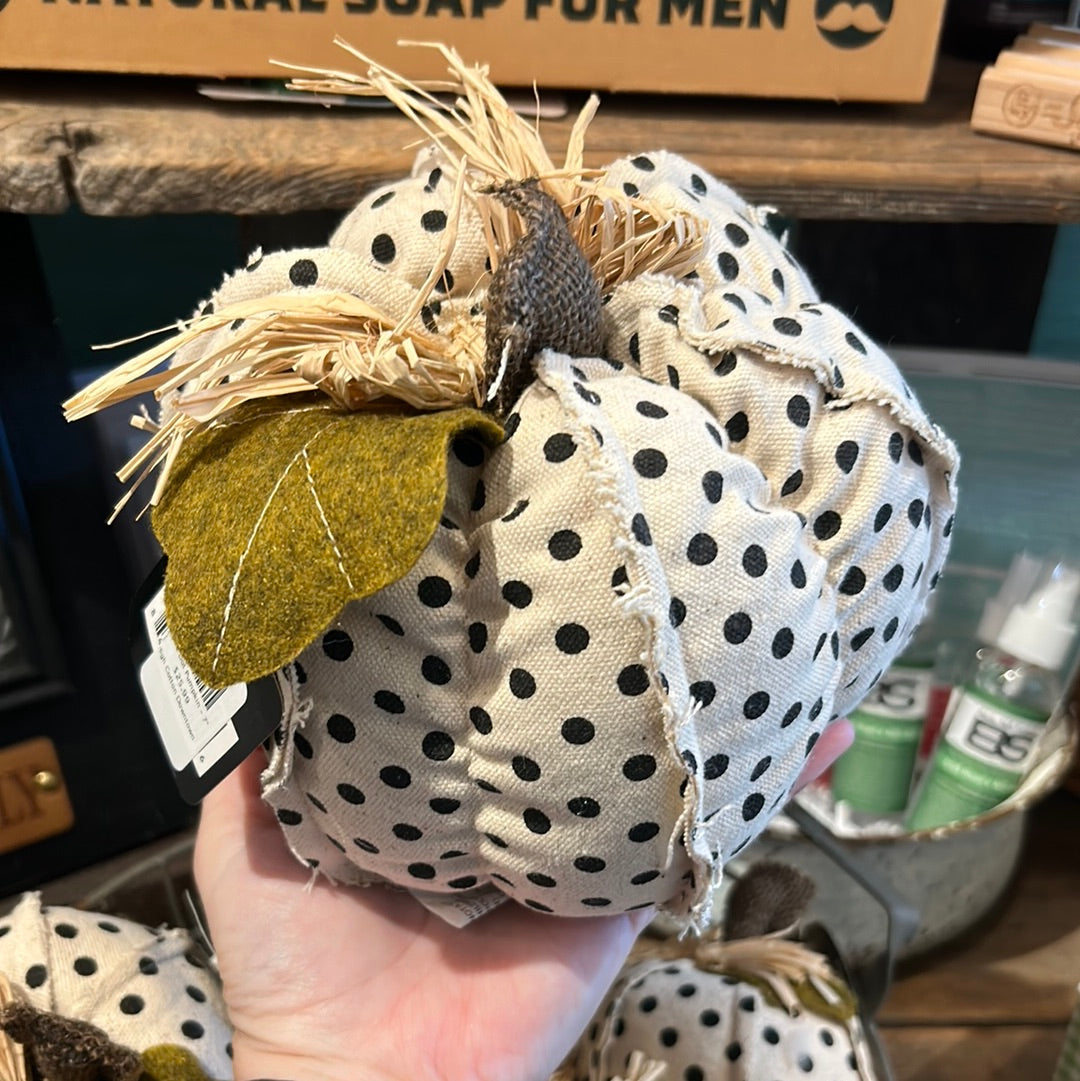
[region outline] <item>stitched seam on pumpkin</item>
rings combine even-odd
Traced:
[[[282,472],[268,496],[258,517],[239,560],[231,582],[213,659],[211,670],[216,671],[227,628],[236,591],[244,564],[259,532],[263,521],[281,486],[298,460],[332,425],[328,423],[316,432],[293,458]]]
[[[579,1069],[578,1075],[584,1074],[588,1081],[598,1081],[615,1073],[618,1077],[618,1072],[608,1061],[609,1050],[615,1038],[614,1029],[632,985],[644,980],[664,966],[667,961],[656,961],[636,964],[630,967],[633,962],[629,962],[620,979],[609,992],[608,1001],[610,1009],[606,1010],[602,1026],[595,1040],[588,1042],[601,1053],[595,1066],[588,1060],[587,1070]],[[587,1049],[587,1045],[583,1040],[581,1047],[583,1052]]]
[[[655,603],[648,603],[655,595],[655,587],[642,580],[614,603],[640,626],[646,639],[640,658],[650,666],[650,692],[657,701],[661,717],[663,742],[677,769],[687,780],[685,794],[681,797],[682,809],[668,842],[667,864],[673,861],[676,835],[683,832],[687,856],[695,873],[694,897],[689,906],[694,926],[699,929],[708,922],[711,900],[712,867],[706,859],[692,851],[691,828],[696,821],[699,796],[696,778],[689,772],[679,752],[675,734],[689,719],[695,707],[691,704],[689,716],[677,717],[669,695],[658,683],[666,659],[661,619]],[[572,382],[566,369],[571,358],[545,350],[537,366],[537,375],[557,394],[569,420],[576,424],[575,440],[587,457],[587,476],[592,480],[598,508],[610,521],[613,551],[628,557],[638,570],[642,571],[639,549],[630,532],[632,513],[621,498],[615,465],[595,436],[588,416],[570,387]],[[680,882],[677,894],[666,903],[682,903],[686,885]],[[618,433],[611,429],[611,437],[616,438]]]
[[[954,444],[925,414],[916,397],[905,398],[900,387],[892,387],[871,375],[874,384],[857,389],[850,384],[837,386],[834,377],[834,363],[817,343],[802,342],[801,348],[759,340],[760,329],[751,315],[735,312],[721,329],[707,328],[700,290],[661,275],[644,274],[617,287],[616,293],[622,293],[620,308],[647,310],[657,307],[661,297],[675,303],[679,307],[678,337],[700,352],[711,354],[731,349],[755,353],[765,361],[811,372],[815,378],[836,400],[829,408],[836,409],[857,402],[868,402],[887,411],[899,422],[907,426],[926,443],[927,452],[939,456],[947,467],[955,471],[958,455]],[[861,329],[837,309],[821,300],[815,304],[823,309],[822,315],[832,319],[836,333]],[[871,350],[860,362],[860,375],[875,350],[895,368],[894,362],[863,332],[859,332]],[[782,305],[769,309],[774,318],[788,311],[799,314],[797,306]]]
[[[280,723],[284,737],[280,746],[275,744],[266,768],[260,773],[260,789],[264,799],[271,785],[285,785],[292,773],[295,748],[292,736],[295,731],[304,727],[312,711],[313,703],[312,698],[301,694],[294,666],[290,664],[273,674],[282,700],[282,715]]]
[[[658,676],[663,672],[667,656],[663,633],[663,620],[655,603],[649,603],[655,596],[655,587],[642,581],[621,597],[616,604],[644,627],[647,655],[658,687],[664,742],[677,767],[687,781],[680,815],[669,839],[667,858],[669,865],[674,856],[674,837],[681,832],[684,836],[686,852],[695,872],[694,900],[690,904],[692,918],[698,927],[707,923],[711,902],[712,865],[704,856],[693,851],[692,831],[699,818],[700,794],[696,777],[687,768],[678,747],[677,733],[689,724],[700,706],[691,698],[686,714],[679,716],[673,706],[670,694],[659,686]],[[610,506],[615,528],[613,548],[630,558],[644,578],[640,547],[626,530],[632,515],[619,499],[617,482],[613,468],[600,447],[594,445],[594,452],[610,484],[613,496]]]
[[[721,333],[719,328],[706,330],[702,300],[696,288],[654,277],[649,289],[638,292],[629,291],[618,299],[619,311],[632,313],[627,325],[645,326],[641,313],[657,309],[666,301],[675,301],[680,312],[676,325],[664,327],[668,340],[694,350],[703,358],[730,349],[761,368],[759,384],[769,379],[769,366],[809,374],[822,387],[838,396],[824,405],[824,417],[857,406],[880,409],[923,440],[930,497],[951,510],[956,506],[950,480],[942,477],[942,471],[951,476],[959,463],[955,445],[925,416],[916,397],[903,400],[900,387],[893,387],[880,371],[869,370],[862,387],[853,385],[860,381],[853,377],[846,389],[835,387],[832,359],[827,359],[827,342],[816,341],[804,342],[802,352],[751,339],[758,325],[752,316],[742,316],[738,326]],[[810,533],[805,533],[811,550],[827,567],[827,585],[832,589],[834,613],[840,611],[836,580],[844,567],[838,555],[828,556]],[[931,534],[925,566],[940,566],[947,541],[938,529]],[[838,337],[848,328],[859,330],[842,313],[821,301],[819,305],[832,321],[831,333]],[[845,663],[836,663],[828,685],[833,698],[852,685],[839,685]],[[719,421],[716,401],[685,390]],[[917,620],[912,617],[896,640],[896,653],[900,652]],[[759,462],[743,450],[729,446],[730,453],[761,471]],[[764,502],[769,513],[788,511],[773,497]],[[873,351],[866,357],[867,364],[893,363],[881,352],[881,360],[873,360]],[[659,375],[643,363],[642,374]],[[644,276],[620,288],[627,289],[644,280]],[[803,453],[810,462],[814,456],[804,446]],[[871,340],[863,335],[868,345],[876,349]],[[774,313],[795,309],[775,308]],[[814,435],[806,446],[812,448]]]
[[[335,555],[338,567],[350,591],[355,592],[354,586],[350,576],[344,564],[344,558],[326,516],[323,505],[319,497],[310,466],[310,459],[306,447],[302,451],[308,486],[319,513],[319,516]]]
[[[958,456],[956,447],[922,411],[916,399],[905,401],[880,385],[860,390],[837,387],[829,363],[759,339],[749,343],[714,331],[699,331],[692,328],[684,332],[680,327],[679,333],[687,343],[702,352],[710,355],[728,349],[743,350],[767,362],[810,372],[835,400],[824,403],[827,412],[841,411],[857,403],[869,404],[885,410],[899,423],[909,428],[925,442],[928,455],[933,454],[954,469]]]
[[[38,955],[43,958],[48,973],[52,974],[60,970],[55,953],[56,940],[49,927],[40,893],[36,891],[27,895],[27,899],[24,903],[30,906],[29,911],[33,912],[34,928],[39,937],[39,947]],[[46,991],[48,1004],[46,1008],[51,1012],[58,1012],[57,979],[47,979]]]
[[[292,738],[295,731],[304,727],[314,707],[314,702],[310,695],[300,694],[300,685],[293,666],[289,665],[275,673],[283,701],[282,725],[286,736],[280,746],[275,745],[267,766],[260,775],[260,792],[262,800],[276,810],[279,805],[277,798],[280,794],[288,792],[295,759],[295,745]],[[329,873],[324,862],[313,868],[303,854],[306,842],[310,841],[310,835],[306,832],[308,820],[305,816],[305,823],[284,833],[284,838],[290,852],[311,874],[303,888],[308,893],[321,876],[334,885],[361,887],[387,882],[380,876],[362,877],[371,873],[354,866],[345,866],[341,875]]]

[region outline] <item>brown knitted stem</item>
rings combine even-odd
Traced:
[[[814,893],[814,883],[808,876],[792,867],[778,863],[763,861],[753,865],[732,887],[725,923],[725,938],[730,941],[771,934],[791,928],[801,916]]]
[[[116,1044],[101,1030],[87,1023],[39,1011],[24,1002],[10,1002],[0,1012],[0,1028],[24,1047],[35,1078],[41,1081],[137,1081],[142,1071],[141,1061],[135,1052]]]
[[[518,239],[498,266],[487,295],[486,354],[488,385],[495,387],[492,404],[498,416],[505,416],[522,390],[533,379],[532,360],[543,347],[574,356],[597,356],[603,348],[601,293],[587,259],[571,237],[565,216],[557,203],[534,179],[493,188],[489,194],[517,212],[527,228],[524,236]]]

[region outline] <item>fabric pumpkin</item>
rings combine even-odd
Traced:
[[[270,446],[263,411],[216,415],[182,449],[153,520],[168,557],[165,604],[178,646],[197,673],[214,686],[278,669],[287,706],[262,787],[297,857],[339,883],[383,883],[454,896],[491,888],[539,911],[582,916],[654,905],[702,926],[725,860],[749,844],[783,802],[825,724],[855,706],[911,636],[944,564],[954,508],[955,448],[924,413],[892,362],[843,315],[824,303],[759,211],[688,160],[660,151],[616,161],[596,183],[632,217],[658,207],[683,258],[622,274],[605,263],[600,357],[539,349],[514,404],[501,414],[503,442],[470,417],[450,432],[441,511],[412,520],[410,496],[432,507],[433,483],[368,451],[347,387],[329,388],[335,405],[282,397],[280,416],[326,410],[254,500],[245,475],[229,475],[234,452],[255,460]],[[464,182],[462,159],[425,151],[410,176],[369,193],[325,246],[256,256],[209,300],[213,334],[178,349],[177,365],[232,355],[242,381],[242,345],[281,299],[349,310],[355,297],[430,343],[465,352],[485,335],[485,302],[493,286],[482,177]],[[484,121],[475,120],[475,72],[460,148],[479,138],[536,150],[531,126],[513,117],[490,86]],[[352,529],[382,529],[396,522],[402,552],[389,585],[341,539]],[[330,382],[319,346],[279,378],[295,390]],[[332,424],[355,427],[352,456],[320,457]],[[408,367],[397,354],[380,364],[381,386],[397,394]],[[592,220],[572,192],[559,226]],[[483,390],[499,392],[504,373],[489,353]],[[233,511],[244,499],[258,514],[242,529]],[[411,376],[420,407],[429,409],[425,379]],[[562,294],[546,287],[539,262],[537,300]],[[519,249],[501,250],[493,282]],[[466,405],[472,372],[453,392]],[[163,425],[178,417],[166,395]]]
[[[578,1081],[604,1081],[641,1072],[642,1062],[663,1067],[663,1076],[679,1081],[791,1081],[811,1073],[835,1081],[873,1081],[873,1063],[853,994],[822,956],[796,940],[795,928],[813,892],[812,880],[792,868],[766,861],[756,864],[730,890],[721,939],[717,928],[701,939],[677,941],[643,937],[562,1072]]]
[[[449,458],[447,497],[440,528],[408,575],[370,597],[350,604],[289,672],[291,705],[264,786],[295,853],[334,879],[456,892],[489,883],[535,909],[567,915],[623,910],[658,902],[683,915],[703,905],[724,860],[750,842],[784,799],[824,724],[853,707],[907,641],[943,563],[953,507],[954,450],[922,412],[894,366],[843,315],[819,302],[808,281],[753,211],[727,188],[674,155],[654,154],[616,163],[609,178],[707,215],[710,227],[696,280],[641,277],[617,288],[607,302],[607,356],[589,359],[546,353],[506,423],[507,440],[493,451],[460,439]],[[402,270],[417,287],[431,256],[422,222],[440,208],[440,186],[425,174],[374,192],[343,224],[331,244],[331,259],[342,259],[341,244],[372,278]],[[234,288],[280,290],[298,254],[330,269],[321,252],[271,256]],[[483,274],[465,246],[450,268],[467,291]],[[433,318],[453,318],[449,302]]]
[[[600,1015],[580,1045],[574,1076],[580,1081],[603,1081],[624,1072],[636,1051],[667,1066],[664,1076],[680,1081],[789,1081],[809,1075],[825,1077],[832,1081],[871,1081],[866,1056],[855,1053],[862,1036],[852,1020],[820,1016],[806,1009],[792,1015],[761,988],[734,976],[702,971],[689,959],[643,962],[629,967],[615,984]]]
[[[154,1062],[194,1062],[207,1078],[231,1078],[231,1034],[218,981],[195,953],[193,941],[184,930],[162,928],[154,930],[118,917],[61,906],[43,906],[38,894],[25,894],[10,914],[0,917],[0,970],[20,999],[38,1011],[93,1025],[119,1046],[144,1054],[144,1067],[155,1077],[196,1077],[196,1072],[152,1068]]]

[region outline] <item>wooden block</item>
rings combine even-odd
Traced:
[[[1012,48],[1015,52],[1030,53],[1042,56],[1054,56],[1066,59],[1074,58],[1080,48],[1080,43],[1069,41],[1059,41],[1041,38],[1030,35],[1023,35],[1014,42]]]
[[[1080,45],[1080,27],[1034,23],[1029,27],[1027,34],[1031,37],[1046,41],[1059,43]]]
[[[976,131],[1073,149],[1080,149],[1080,78],[1070,79],[1032,72],[1011,72],[992,67],[985,70],[978,87],[971,123]]]
[[[1006,50],[1000,53],[994,65],[997,71],[1010,74],[1017,73],[1039,76],[1044,75],[1057,78],[1074,79],[1080,84],[1080,49],[1074,58],[1061,56],[1046,56],[1035,53],[1025,53]]]

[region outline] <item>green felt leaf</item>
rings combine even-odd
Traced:
[[[238,408],[217,426],[195,433],[185,442],[153,518],[153,527],[167,555],[165,604],[172,636],[188,664],[211,687],[251,681],[288,664],[331,623],[348,601],[368,596],[403,576],[414,565],[436,529],[445,500],[447,447],[454,436],[469,429],[491,444],[501,439],[501,428],[477,410],[461,409],[429,413],[343,412],[321,397],[258,402]]]
[[[194,1054],[188,1050],[177,1045],[167,1044],[160,1044],[149,1047],[141,1053],[143,1075],[140,1081],[210,1081]]]

